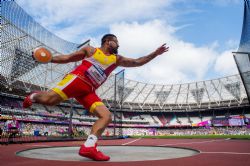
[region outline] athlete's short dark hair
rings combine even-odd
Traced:
[[[101,45],[103,45],[107,39],[108,40],[109,40],[113,38],[113,37],[117,37],[113,34],[106,34],[102,37],[101,41]]]

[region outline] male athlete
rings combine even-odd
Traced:
[[[98,161],[106,161],[110,159],[110,157],[97,150],[96,146],[97,138],[100,136],[111,121],[111,113],[94,91],[103,84],[111,72],[118,66],[129,67],[136,67],[144,65],[156,57],[168,51],[169,47],[164,44],[148,55],[135,59],[124,57],[118,54],[119,43],[115,35],[111,34],[107,34],[102,37],[100,48],[95,48],[91,46],[87,46],[71,54],[54,56],[51,61],[53,63],[67,63],[71,62],[82,61],[81,65],[77,66],[73,71],[68,74],[53,88],[47,92],[35,92],[26,97],[23,103],[23,107],[27,108],[31,106],[33,102],[48,105],[56,105],[69,98],[75,98],[80,103],[90,112],[96,115],[99,119],[93,124],[91,132],[84,144],[81,147],[79,151],[79,155]]]

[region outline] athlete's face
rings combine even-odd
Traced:
[[[118,38],[113,37],[110,41],[109,39],[108,42],[109,50],[111,54],[117,54],[118,53],[119,43],[117,39]]]

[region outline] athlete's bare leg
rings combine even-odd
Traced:
[[[35,94],[33,98],[33,100],[37,103],[38,103],[51,106],[56,105],[63,101],[62,97],[58,94],[52,90],[51,90],[47,92],[40,92]]]
[[[97,144],[96,143],[98,138],[96,137],[100,136],[111,121],[111,114],[109,110],[108,110],[106,106],[102,105],[103,106],[97,106],[95,110],[94,109],[94,114],[99,118],[94,124],[92,127],[92,128],[91,132],[86,141],[81,147],[79,151],[79,155],[95,160],[100,161],[107,161],[111,158],[100,151],[96,148]]]
[[[112,120],[111,115],[111,113],[106,106],[102,105],[103,106],[97,106],[94,111],[94,113],[99,119],[96,121],[92,127],[90,135],[91,134],[92,134],[98,137],[98,136],[102,136],[101,135],[105,129]]]

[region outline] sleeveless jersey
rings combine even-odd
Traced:
[[[87,78],[91,85],[95,88],[97,88],[103,84],[113,70],[117,67],[116,62],[117,58],[116,55],[112,54],[110,55],[106,55],[99,49],[97,47],[93,55],[89,57],[82,60],[82,64],[77,67],[70,73],[78,75],[81,78]]]

